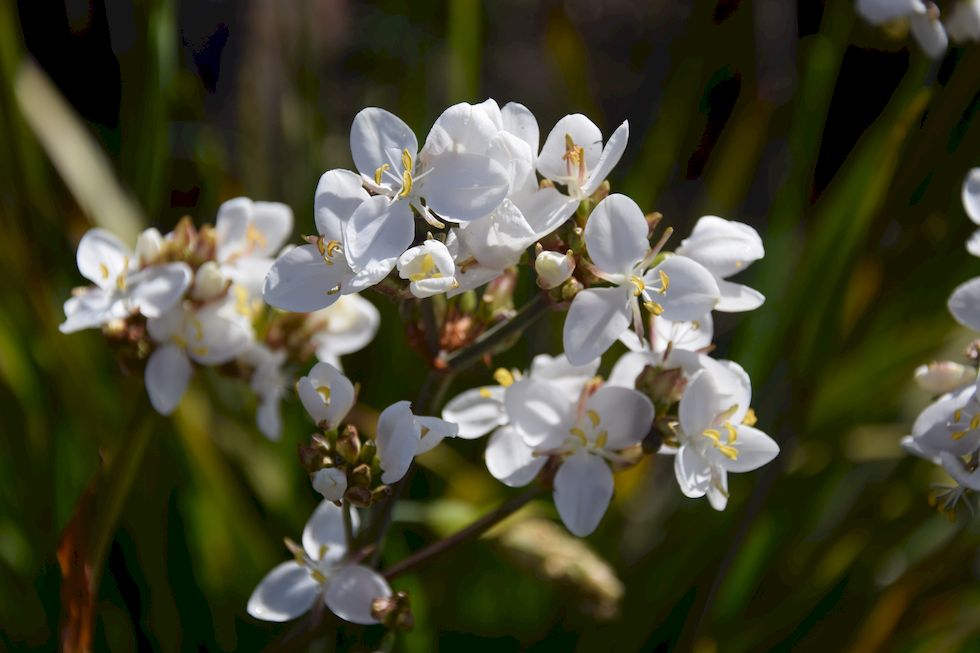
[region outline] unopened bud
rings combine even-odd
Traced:
[[[575,278],[570,278],[562,286],[560,290],[562,301],[571,301],[583,288],[582,284]]]
[[[372,493],[368,488],[361,486],[354,486],[348,488],[344,495],[344,496],[353,506],[361,508],[366,508],[370,506],[372,502]]]
[[[163,240],[159,231],[155,228],[149,228],[140,233],[137,239],[135,252],[139,263],[142,267],[157,258],[161,253],[163,244]]]
[[[936,361],[925,365],[918,366],[914,374],[915,380],[919,387],[932,394],[942,394],[953,390],[976,379],[976,369],[951,361]]]
[[[336,451],[346,460],[353,463],[358,461],[361,445],[357,430],[353,425],[347,425],[342,432],[338,434],[336,445]]]
[[[363,443],[360,449],[360,453],[358,458],[359,462],[370,465],[375,460],[377,453],[377,443],[373,440],[368,440]]]
[[[351,485],[355,486],[370,487],[373,476],[370,466],[366,464],[360,464],[351,471]]]
[[[648,397],[655,405],[662,404],[669,404],[679,401],[686,384],[683,372],[680,368],[666,369],[657,366],[647,365],[636,378],[635,385],[637,390]]]
[[[380,485],[371,492],[371,501],[376,502],[384,500],[390,497],[393,493],[391,487],[387,485]]]
[[[320,469],[314,475],[312,481],[313,488],[322,495],[326,499],[332,501],[338,501],[342,499],[347,489],[348,482],[346,473],[342,469],[335,467]]]
[[[472,290],[469,290],[462,293],[459,300],[459,307],[464,314],[469,314],[476,310],[478,303],[476,292]]]
[[[414,619],[411,609],[408,594],[403,591],[398,591],[389,596],[372,599],[371,615],[389,630],[397,630],[406,631],[414,628]]]
[[[207,301],[216,298],[225,292],[226,288],[227,282],[218,264],[213,261],[208,261],[201,265],[198,269],[195,275],[193,288],[190,294],[192,298],[198,301]]]
[[[575,259],[572,251],[568,250],[564,255],[553,251],[543,251],[535,258],[535,269],[538,275],[537,282],[538,286],[544,289],[550,289],[558,286],[569,279],[575,267]]]

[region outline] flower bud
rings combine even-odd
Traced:
[[[193,288],[191,292],[191,297],[198,301],[207,301],[216,298],[225,292],[226,286],[226,280],[220,269],[219,265],[213,261],[208,261],[201,265],[198,269],[195,275]]]
[[[370,465],[375,460],[377,453],[377,443],[373,440],[368,440],[361,445],[358,461]]]
[[[561,298],[564,301],[571,301],[583,288],[582,284],[575,278],[570,278],[562,286],[560,290]]]
[[[535,269],[538,275],[537,284],[544,289],[555,288],[567,280],[571,275],[575,267],[575,261],[572,251],[568,250],[565,255],[552,251],[543,251],[535,258]]]
[[[370,466],[366,464],[360,464],[351,471],[351,485],[353,486],[370,487],[373,475]]]
[[[312,482],[313,488],[326,499],[332,501],[338,501],[342,499],[347,489],[348,482],[346,474],[342,469],[335,467],[320,469],[314,474]]]
[[[354,506],[360,508],[366,508],[370,506],[372,502],[372,493],[368,488],[361,486],[356,486],[352,487],[349,487],[343,496]]]
[[[358,460],[361,447],[360,438],[359,440],[357,429],[351,425],[347,425],[344,429],[338,436],[336,444],[336,451],[346,460],[353,463]]]
[[[141,266],[145,266],[150,262],[159,257],[162,251],[163,241],[161,234],[156,228],[149,228],[140,233],[137,239],[135,251],[138,261]]]
[[[937,361],[924,365],[919,366],[914,373],[915,380],[919,387],[932,394],[942,394],[953,390],[960,386],[973,381],[976,377],[976,371],[970,367],[951,361]]]
[[[412,629],[414,625],[414,619],[411,609],[408,594],[403,591],[397,591],[390,596],[375,598],[372,602],[371,615],[389,630],[397,630],[406,631]]]

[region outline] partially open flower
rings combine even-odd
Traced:
[[[575,259],[570,249],[565,255],[552,251],[543,251],[535,258],[535,270],[538,275],[537,283],[541,288],[548,289],[557,287],[570,277],[575,267]]]

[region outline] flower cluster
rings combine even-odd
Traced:
[[[214,226],[195,228],[188,217],[165,236],[152,227],[139,235],[134,251],[105,229],[93,228],[83,236],[76,251],[79,272],[96,285],[76,289],[64,306],[66,320],[59,328],[66,333],[101,327],[106,337],[122,348],[121,357],[143,365],[146,389],[153,408],[167,416],[177,407],[197,366],[212,366],[248,382],[258,401],[257,421],[260,432],[275,440],[281,432],[280,399],[290,385],[289,369],[313,357],[338,364],[338,356],[363,348],[378,330],[379,312],[363,298],[352,296],[326,310],[299,316],[270,313],[261,298],[262,283],[276,255],[294,228],[292,211],[284,204],[238,198],[222,203]]]
[[[890,25],[895,24],[907,26],[925,53],[932,58],[940,58],[946,51],[950,40],[960,43],[980,41],[980,0],[954,0],[948,18],[942,19],[939,7],[930,0],[857,0],[856,10],[865,20],[874,25]]]
[[[956,504],[970,491],[980,491],[980,384],[977,367],[980,363],[980,350],[975,342],[968,349],[965,362],[940,361],[921,366],[915,372],[915,378],[920,387],[938,398],[920,413],[912,428],[912,433],[902,440],[903,447],[909,452],[940,465],[956,484],[950,487],[941,487],[933,499],[939,509],[951,517],[955,515]],[[948,299],[948,307],[953,317],[962,325],[974,331],[980,331],[980,276],[958,286]],[[980,225],[980,168],[973,168],[967,176],[962,186],[962,199],[965,211],[973,222]],[[980,256],[980,229],[967,242],[967,250],[975,256]]]

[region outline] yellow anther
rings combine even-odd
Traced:
[[[971,418],[970,423],[970,430],[976,430],[980,425],[980,412]]]
[[[659,316],[665,311],[662,305],[656,302],[649,301],[644,303],[644,306],[648,312],[655,316]]]
[[[249,302],[249,298],[247,290],[242,284],[237,284],[232,288],[236,301],[236,312],[245,317],[251,317],[253,313],[252,308]]]
[[[335,295],[341,291],[341,286],[342,285],[338,284],[336,286],[326,291],[327,296],[331,296]]]
[[[324,558],[329,548],[327,544],[321,544],[318,551],[318,559],[321,560]]]
[[[413,170],[413,159],[411,154],[407,149],[403,149],[401,157],[402,166],[405,171],[412,172]]]
[[[577,427],[573,427],[569,429],[570,433],[583,444],[587,444],[587,438],[583,430]]]
[[[726,421],[730,419],[738,410],[739,406],[736,404],[734,404],[720,414],[717,419],[720,421]]]
[[[387,163],[386,163],[376,169],[374,174],[374,178],[376,185],[381,185],[384,172],[388,170],[391,166]]]
[[[187,348],[188,343],[183,337],[178,334],[172,334],[171,337],[171,341],[177,346],[181,348]]]
[[[642,278],[633,274],[630,279],[631,284],[634,286],[633,293],[637,297],[641,295],[645,289],[645,284]]]
[[[189,322],[194,330],[194,339],[198,341],[203,340],[204,334],[203,326],[201,322],[196,318],[191,318]]]
[[[670,284],[670,280],[668,275],[662,270],[658,270],[658,273],[661,284],[661,287],[658,292],[661,294],[666,294]]]
[[[720,444],[721,432],[715,429],[707,429],[703,431],[702,435],[710,439],[717,446]]]
[[[736,442],[737,438],[737,430],[732,426],[730,422],[725,422],[724,427],[726,432],[727,440],[728,444],[732,444]]]
[[[730,445],[726,445],[722,444],[717,447],[722,454],[723,455],[731,460],[737,460],[738,454],[738,449]]]
[[[954,413],[954,422],[957,422],[961,421],[962,415],[962,411],[961,409],[957,409]]]
[[[126,270],[128,270],[129,264],[129,257],[124,257],[123,270],[116,278],[116,285],[119,291],[124,291],[127,285],[126,274]]]
[[[192,348],[191,352],[198,356],[206,356],[208,353],[208,348],[203,346],[200,346]]]
[[[742,424],[749,426],[754,426],[757,422],[757,417],[755,411],[750,407],[746,412],[742,420]]]
[[[483,387],[479,389],[479,395],[483,398],[484,398],[488,399],[492,397],[492,394],[488,388],[484,387]]]
[[[311,577],[315,580],[320,583],[324,583],[327,579],[325,575],[321,571],[317,569],[313,569],[310,573],[311,573]]]
[[[253,246],[265,246],[268,242],[265,235],[251,223],[248,223],[246,230],[246,238],[249,244]]]
[[[397,196],[401,197],[406,197],[411,193],[413,185],[413,161],[412,156],[407,149],[402,152],[401,158],[403,167],[402,180],[402,189]]]
[[[966,431],[954,431],[951,435],[951,439],[955,441],[957,441],[961,439],[966,435]]]
[[[100,263],[99,266],[100,273],[103,279],[105,280],[109,278],[110,274],[108,267],[104,263]]]
[[[329,405],[331,401],[331,392],[329,386],[318,386],[315,390],[321,397],[325,404]]]
[[[592,409],[586,410],[586,414],[592,424],[593,428],[598,427],[600,421],[600,417],[598,413]]]
[[[608,432],[604,430],[600,432],[596,438],[595,445],[596,448],[605,448],[608,441]]]
[[[504,368],[498,368],[493,375],[494,380],[501,386],[508,387],[514,383],[514,377],[511,371]]]

